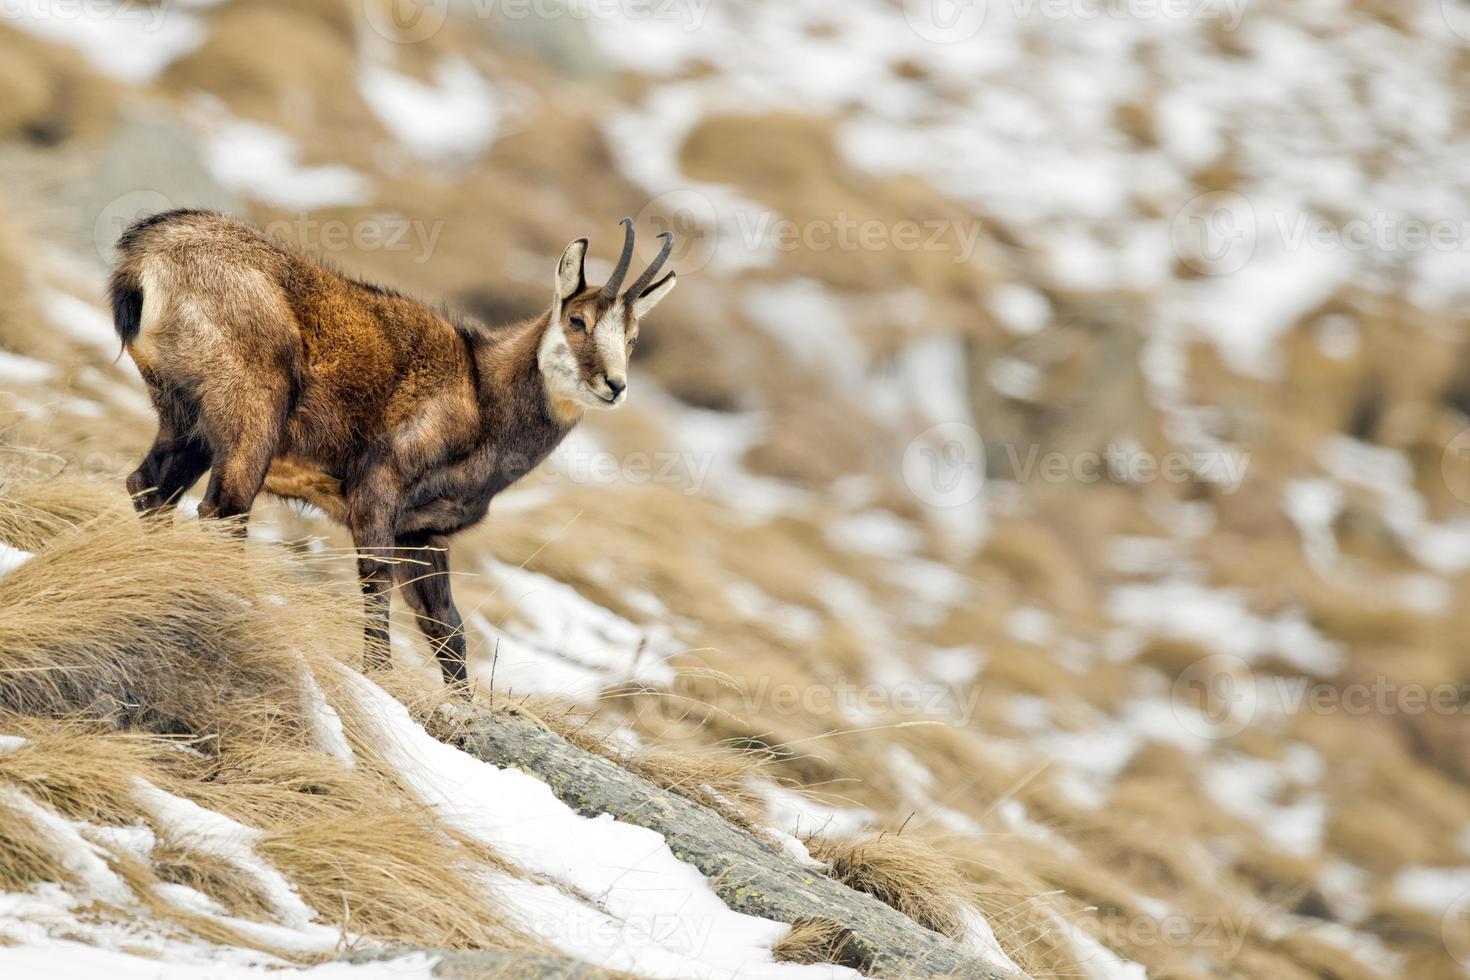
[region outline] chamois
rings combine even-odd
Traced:
[[[207,469],[212,472],[199,509],[200,517],[237,518],[239,534],[260,491],[313,504],[352,532],[366,607],[366,665],[373,670],[387,666],[389,593],[395,576],[450,685],[466,681],[466,645],[448,577],[447,537],[483,519],[492,498],[541,462],[579,421],[585,408],[612,408],[626,401],[629,357],[638,340],[639,323],[676,284],[675,272],[656,280],[673,247],[669,232],[656,259],[627,290],[621,289],[634,252],[634,222],[624,218],[625,242],[613,274],[601,288],[588,286],[584,271],[588,239],[571,242],[558,261],[549,311],[496,330],[448,318],[396,292],[353,280],[229,217],[205,211],[174,210],[145,217],[124,231],[110,289],[116,331],[148,387],[160,424],[154,444],[126,485],[140,513],[167,512]]]

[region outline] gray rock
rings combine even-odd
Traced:
[[[677,857],[698,867],[724,902],[736,911],[788,923],[817,917],[836,921],[847,929],[845,952],[849,965],[877,977],[957,976],[977,980],[1018,980],[1014,975],[994,970],[945,937],[923,927],[892,908],[796,862],[769,843],[735,827],[710,809],[659,787],[604,758],[578,748],[525,717],[477,710],[461,735],[461,749],[496,766],[520,768],[546,781],[561,800],[588,818],[607,813],[621,821],[646,827],[662,834]]]

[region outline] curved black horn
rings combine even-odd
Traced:
[[[625,241],[622,253],[618,263],[613,272],[602,288],[600,294],[605,300],[610,301],[616,297],[630,266],[634,247],[634,225],[632,219],[626,217],[621,221],[625,228]]]
[[[636,300],[650,285],[661,270],[671,253],[674,245],[674,233],[665,231],[658,236],[664,240],[663,248],[653,262],[643,274],[624,295]]]

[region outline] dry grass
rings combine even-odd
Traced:
[[[195,523],[139,522],[119,492],[64,479],[38,484],[12,476],[0,501],[0,538],[38,553],[0,583],[0,598],[10,611],[0,627],[0,732],[27,740],[0,755],[0,781],[65,818],[119,826],[148,821],[135,797],[136,780],[144,780],[261,831],[255,851],[288,877],[322,920],[367,939],[404,945],[465,949],[535,949],[509,927],[476,880],[492,855],[458,844],[356,735],[350,701],[337,688],[338,664],[361,655],[359,603],[280,550],[245,543]],[[143,868],[111,855],[146,903],[157,883],[186,884],[213,898],[233,914],[258,921],[270,918],[264,897],[238,869],[184,840],[163,836]],[[70,880],[41,833],[18,816],[0,854],[0,879],[7,884]],[[315,674],[329,702],[339,704],[358,758],[352,769],[324,751],[308,685]],[[203,938],[237,937],[208,917],[181,913],[169,919]]]
[[[790,930],[772,949],[773,957],[776,961],[803,964],[830,963],[857,967],[861,965],[849,951],[850,933],[842,924],[830,919],[815,918],[799,920],[793,923]]]
[[[961,913],[971,889],[955,869],[954,864],[929,844],[916,838],[885,833],[860,839],[808,838],[805,842],[812,857],[829,865],[830,875],[847,886],[871,896],[901,912],[925,927],[954,939],[960,938],[965,930]]]
[[[7,892],[23,892],[35,884],[47,882],[77,883],[73,873],[66,867],[51,838],[24,809],[16,806],[14,800],[7,795],[0,795],[0,818],[4,821],[5,832],[0,835],[0,888]]]

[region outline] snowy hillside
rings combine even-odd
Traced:
[[[589,5],[422,4],[413,17],[375,0],[225,0],[73,10],[47,3],[0,11],[0,765],[0,866],[0,972],[230,977],[287,967],[311,976],[576,975],[577,968],[669,977],[876,974],[873,936],[819,917],[760,915],[637,814],[584,816],[573,794],[529,763],[480,761],[459,742],[468,709],[525,719],[710,813],[793,868],[861,891],[932,931],[939,949],[1035,977],[1442,979],[1470,972],[1470,726],[1470,600],[1470,338],[1464,318],[1470,14],[1455,0],[961,5],[789,0]],[[138,215],[179,205],[227,210],[352,273],[505,321],[545,308],[554,261],[571,238],[589,236],[594,278],[612,264],[621,216],[679,233],[679,288],[644,325],[627,407],[591,419],[454,547],[454,570],[477,689],[474,709],[445,708],[410,614],[395,610],[393,674],[363,679],[347,537],[318,513],[261,500],[243,573],[221,576],[219,547],[187,513],[157,541],[136,528],[122,485],[153,437],[151,407],[112,330],[103,291],[117,233]]]

